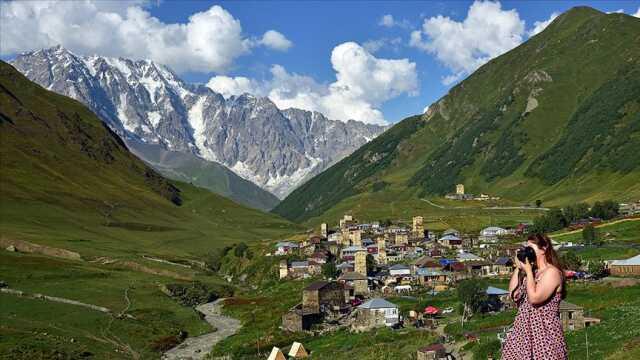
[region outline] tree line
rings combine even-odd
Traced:
[[[585,202],[575,204],[562,208],[554,208],[542,215],[534,219],[530,232],[537,233],[546,233],[556,231],[566,227],[575,221],[591,217],[604,220],[608,220],[619,216],[619,204],[613,200],[596,201],[591,207]]]

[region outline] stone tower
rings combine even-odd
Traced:
[[[415,237],[421,237],[424,235],[424,231],[423,218],[422,216],[414,216],[413,219],[412,232]]]
[[[385,264],[387,263],[386,250],[386,243],[385,238],[386,237],[382,236],[377,238],[378,255],[377,260],[378,264]]]
[[[363,250],[362,251],[358,251],[355,253],[355,257],[354,272],[356,272],[366,276],[367,275],[366,266],[366,261],[367,251]]]
[[[349,231],[346,229],[345,228],[341,229],[341,231],[342,236],[341,237],[341,242],[338,244],[341,246],[350,246],[350,238]]]
[[[456,187],[456,194],[460,195],[464,195],[465,194],[464,185],[462,184],[457,184]]]
[[[279,278],[282,279],[287,277],[288,275],[288,265],[287,260],[281,260],[279,266]]]
[[[408,244],[408,239],[409,237],[407,233],[396,233],[395,236],[395,244],[398,245],[404,245]]]
[[[321,236],[326,238],[328,234],[327,228],[327,224],[326,223],[322,223],[321,226]]]
[[[354,230],[351,230],[349,233],[350,242],[352,246],[358,246],[358,247],[362,246],[362,240],[361,235],[362,231],[358,229]]]

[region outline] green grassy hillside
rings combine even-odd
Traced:
[[[160,145],[135,142],[128,142],[129,149],[135,154],[149,162],[152,167],[168,178],[189,183],[209,190],[217,194],[227,197],[240,204],[262,210],[270,210],[278,204],[279,200],[276,196],[262,189],[253,183],[240,177],[224,166],[213,162],[207,161],[190,154],[163,150]]]
[[[212,248],[235,242],[277,237],[292,230],[290,223],[278,217],[239,205],[225,198],[187,184],[169,182],[130,153],[120,139],[98,120],[96,116],[78,102],[45,90],[30,82],[9,65],[3,62],[0,66],[0,124],[2,137],[0,152],[2,162],[0,220],[3,238],[29,241],[79,252],[83,256],[114,255],[131,256],[141,252],[162,255],[199,256]]]
[[[279,238],[300,229],[282,218],[240,205],[226,198],[186,183],[168,181],[129,152],[124,143],[91,112],[77,101],[52,93],[29,81],[7,63],[0,63],[0,280],[12,289],[58,297],[109,308],[113,313],[107,314],[78,306],[0,293],[0,359],[80,359],[159,358],[162,350],[182,332],[195,336],[212,330],[192,308],[181,305],[161,292],[160,285],[200,281],[221,296],[229,284],[197,266],[188,266],[188,260],[203,260],[208,252],[229,244]],[[48,256],[30,252],[38,246],[44,246]],[[12,244],[19,244],[17,252],[4,250]]]
[[[334,209],[357,211],[358,205],[365,201],[368,209],[359,211],[365,217],[393,216],[392,209],[416,207],[421,198],[433,198],[454,190],[455,183],[464,183],[468,192],[497,195],[514,204],[532,203],[539,198],[547,205],[562,205],[577,201],[593,201],[607,198],[621,200],[640,197],[640,162],[631,149],[640,148],[640,81],[640,47],[636,46],[640,32],[640,20],[624,14],[605,14],[589,8],[573,8],[560,16],[542,32],[511,51],[488,62],[431,106],[426,114],[405,119],[371,142],[295,191],[273,211],[297,222],[313,218],[327,220]]]

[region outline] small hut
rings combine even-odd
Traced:
[[[297,359],[307,358],[309,355],[308,353],[302,344],[298,342],[294,342],[287,356]]]
[[[281,350],[277,347],[273,347],[273,348],[268,358],[268,360],[286,360],[285,356],[284,355]]]

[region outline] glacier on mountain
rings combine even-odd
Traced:
[[[159,144],[167,150],[185,152],[223,164],[239,175],[282,198],[312,176],[317,174],[381,133],[386,128],[350,120],[346,122],[328,119],[320,113],[296,109],[279,110],[270,99],[247,94],[226,98],[204,86],[185,83],[168,68],[148,60],[134,60],[96,56],[78,56],[60,46],[21,54],[10,63],[30,79],[51,90],[79,100],[88,106],[127,142],[138,142]]]

